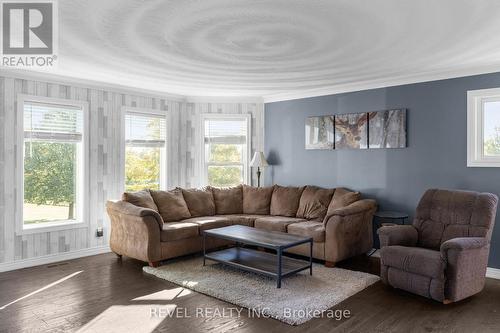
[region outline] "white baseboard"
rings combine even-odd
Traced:
[[[496,268],[487,267],[486,277],[496,279],[500,279],[500,269]]]
[[[68,252],[48,255],[34,258],[17,260],[12,262],[0,263],[0,272],[8,271],[30,267],[42,265],[68,260],[89,256],[111,252],[110,246],[106,245],[107,246],[102,246],[84,249]]]

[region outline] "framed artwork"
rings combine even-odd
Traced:
[[[390,110],[374,112],[369,112],[369,149],[378,148],[406,148],[406,109],[393,109],[395,110]]]
[[[364,149],[368,148],[368,113],[356,113],[354,114],[349,114],[335,115],[335,149]]]
[[[334,116],[318,116],[316,117],[307,117],[305,124],[305,147],[307,150],[318,149],[330,150],[334,149]]]

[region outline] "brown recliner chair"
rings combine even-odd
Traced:
[[[458,301],[480,292],[484,286],[492,231],[495,219],[498,197],[490,193],[429,189],[422,197],[417,208],[415,217],[412,225],[386,226],[378,230],[381,246],[381,279],[385,284],[446,303]]]

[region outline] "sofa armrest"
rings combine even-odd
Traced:
[[[484,288],[489,252],[489,240],[483,237],[467,237],[463,238],[456,238],[443,242],[440,249],[442,258],[447,262],[446,271],[446,278],[447,280],[445,292],[445,298],[452,301],[458,301],[480,292]]]
[[[376,201],[368,199],[363,199],[342,208],[337,209],[332,212],[325,218],[324,222],[326,236],[325,239],[325,260],[331,262],[337,262],[361,254],[366,253],[371,249],[373,244],[372,229],[372,221],[373,215],[376,209]]]
[[[160,215],[153,210],[139,207],[124,201],[108,201],[106,205],[111,222],[110,246],[113,252],[147,262],[156,262],[161,260],[161,245],[160,238],[161,228],[163,221]]]
[[[343,216],[355,215],[367,211],[372,210],[376,208],[376,201],[371,199],[363,199],[355,202],[345,207],[340,208],[336,209],[331,212],[325,217],[324,221],[325,225],[331,217],[335,215],[345,217]]]
[[[391,246],[395,245],[406,246],[411,247],[416,246],[418,239],[418,231],[414,226],[410,225],[396,225],[392,226],[384,226],[378,229],[377,233],[379,236],[380,243],[380,247]]]
[[[460,251],[478,249],[488,245],[488,240],[483,237],[464,237],[462,238],[454,238],[446,241],[442,243],[440,248],[441,252],[445,252],[451,249]]]
[[[112,201],[114,200],[109,200],[106,204],[107,211],[113,213],[141,217],[151,216],[155,218],[161,230],[163,224],[163,220],[160,214],[152,209],[140,207],[132,204],[128,202],[120,200]]]

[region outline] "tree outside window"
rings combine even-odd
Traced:
[[[77,210],[78,176],[83,168],[82,142],[83,122],[83,113],[81,109],[55,105],[49,105],[26,102],[24,107],[24,192],[23,221],[25,225],[59,221],[76,220],[77,216]]]
[[[125,117],[125,191],[138,191],[144,189],[149,189],[158,190],[165,187],[166,159],[166,119],[164,115],[130,112]]]

